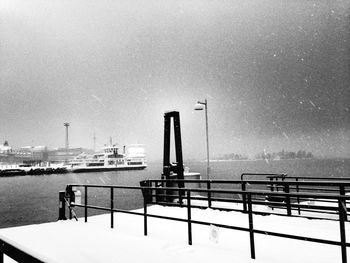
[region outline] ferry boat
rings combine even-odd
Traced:
[[[106,146],[102,152],[97,153],[90,155],[83,153],[79,155],[68,163],[67,169],[72,172],[89,172],[102,171],[125,170],[138,170],[147,168],[144,146],[138,144],[134,145],[124,146],[123,153],[119,153],[119,148],[115,145],[110,146]]]

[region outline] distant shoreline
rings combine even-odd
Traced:
[[[312,158],[305,158],[285,159],[250,159],[236,160],[212,159],[211,158],[210,163],[223,162],[247,162],[264,161],[268,160],[269,161],[283,161],[302,160],[350,160],[350,157],[314,157]],[[195,160],[191,159],[187,160],[185,158],[184,163],[205,163],[208,161],[204,160]],[[147,162],[152,163],[158,163],[162,164],[164,162],[161,160],[150,160]]]
[[[211,162],[243,162],[262,161],[284,161],[303,160],[346,160],[350,159],[350,157],[316,157],[312,158],[298,158],[280,159],[251,159],[233,160],[229,160],[213,159],[209,161]],[[201,160],[199,161],[188,161],[191,162],[208,162],[205,160]]]

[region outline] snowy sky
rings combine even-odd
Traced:
[[[47,145],[51,147],[65,147],[64,122],[70,122],[70,147],[93,147],[93,133],[97,138],[97,147],[107,143],[110,136],[120,145],[135,143],[145,143],[149,159],[161,159],[163,143],[163,112],[170,110],[180,110],[184,158],[205,158],[205,112],[194,112],[193,107],[197,100],[208,99],[210,152],[212,156],[228,153],[254,154],[263,151],[296,150],[303,149],[317,155],[350,157],[350,35],[349,31],[350,13],[350,2],[346,0],[296,0],[292,1],[284,0],[112,0],[0,0],[0,141],[8,140],[13,147],[29,145]]]

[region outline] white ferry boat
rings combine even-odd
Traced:
[[[124,148],[123,153],[119,153],[119,148],[114,145],[112,146],[106,146],[103,151],[95,154],[89,155],[83,153],[79,155],[68,163],[67,169],[72,172],[88,172],[101,171],[124,170],[131,170],[144,169],[147,167],[144,147],[141,145],[130,145]]]

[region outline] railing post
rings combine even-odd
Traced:
[[[152,194],[152,189],[141,189],[143,197],[145,198],[147,203],[152,203],[153,199]],[[140,184],[141,187],[152,187],[152,182],[149,180],[143,180],[145,181],[141,181]],[[158,201],[157,199],[156,201]]]
[[[273,192],[274,190],[273,179],[271,176],[269,179],[271,183],[270,186],[270,191]]]
[[[4,244],[0,239],[0,263],[4,263],[4,251],[3,250]]]
[[[182,197],[183,193],[182,195],[182,190],[178,190],[178,195],[179,201],[178,202],[180,206],[182,206],[183,200],[182,201],[183,198]],[[179,189],[179,186],[178,187]]]
[[[87,186],[84,187],[85,189],[84,193],[85,191],[84,209],[85,207],[84,212],[85,222],[87,222],[87,203],[88,205],[87,198],[87,188],[88,190]]]
[[[192,234],[191,217],[191,203],[190,190],[188,190],[187,193],[187,211],[188,219],[187,217],[188,225],[188,244],[191,245],[192,245]]]
[[[291,214],[291,207],[290,196],[288,195],[286,196],[285,197],[286,205],[287,215],[290,216],[291,216],[292,212]],[[284,192],[287,194],[289,194],[290,190],[289,189],[289,184],[286,183],[284,186]]]
[[[247,194],[248,198],[248,210],[249,228],[250,239],[251,257],[253,259],[255,259],[255,250],[254,233],[253,220],[252,205],[252,201],[251,194],[249,193]]]
[[[338,200],[338,207],[339,217],[340,231],[341,245],[342,259],[342,263],[347,263],[347,253],[345,229],[345,219],[346,209],[345,204],[346,206],[346,202],[343,198],[339,197]]]
[[[297,193],[299,193],[299,189],[298,178],[296,178],[296,183],[297,181],[296,188]],[[300,198],[301,197],[297,196],[297,200],[298,206],[300,203]],[[300,207],[298,207],[298,213],[300,216],[301,212]]]
[[[270,191],[273,192],[274,192],[275,188],[274,179],[275,178],[271,177],[269,179],[271,183],[270,186]],[[274,208],[272,205],[271,209],[274,210]]]
[[[114,206],[114,189],[113,187],[109,188],[111,189],[110,196],[111,200],[110,204],[111,218],[111,228],[114,228],[114,210],[113,212]]]
[[[340,189],[339,194],[341,195],[345,195],[346,193],[345,194],[345,189],[344,185],[340,185],[340,188],[339,191]],[[345,207],[344,220],[346,221],[348,220],[347,215],[346,205],[346,201],[345,200],[345,205],[344,209]]]
[[[66,209],[65,198],[65,191],[59,191],[59,216],[58,220],[67,220],[65,213]]]
[[[210,209],[212,205],[211,198],[211,191],[210,193],[211,187],[211,183],[209,180],[207,183],[207,190],[210,190],[207,192],[208,202],[208,206]]]
[[[177,181],[177,187],[179,190],[178,189],[179,203],[179,204],[181,208],[183,204],[183,200],[185,196],[185,194],[184,190],[181,190],[181,188],[185,188],[185,181]]]
[[[64,200],[66,201],[67,199],[69,203],[68,205],[69,213],[69,218],[71,221],[72,217],[72,212],[71,203],[74,202],[75,202],[75,197],[73,191],[73,189],[71,185],[68,185],[66,188],[66,196],[64,197],[68,198]]]
[[[147,224],[147,199],[144,195],[143,197],[144,213],[144,234],[146,237],[148,233]]]
[[[282,177],[282,182],[286,181],[285,180],[285,177]],[[285,189],[285,186],[283,186],[283,189]]]
[[[242,194],[243,211],[243,212],[247,212],[247,207],[246,194],[244,193],[246,190],[246,183],[247,182],[243,181],[241,183],[241,189],[243,193]]]

